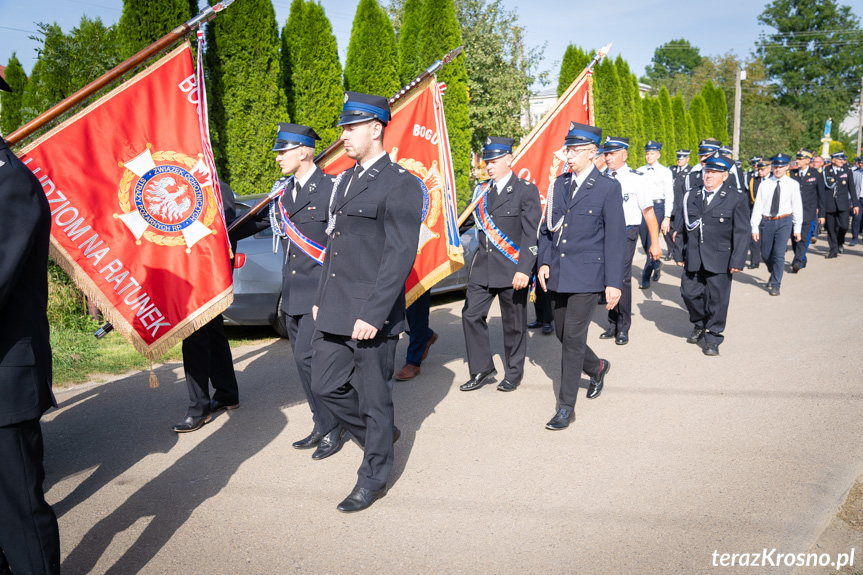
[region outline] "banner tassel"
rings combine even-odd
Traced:
[[[159,381],[153,369],[152,361],[150,363],[149,386],[152,390],[159,387]]]

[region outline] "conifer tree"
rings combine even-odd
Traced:
[[[297,57],[298,64],[293,70],[291,86],[294,109],[291,116],[293,122],[312,127],[321,137],[316,150],[321,151],[338,138],[339,130],[336,125],[343,102],[343,95],[341,71],[336,40],[332,32],[331,24],[320,4],[309,0],[303,8],[302,20],[303,40],[293,52]],[[289,32],[287,25],[283,37]]]
[[[688,111],[686,115],[689,138],[689,147],[691,150],[689,164],[694,167],[699,162],[698,149],[699,140],[695,123],[691,114]]]
[[[399,64],[399,76],[402,85],[406,85],[432,63],[423,62],[420,43],[420,38],[422,27],[424,0],[406,0],[404,4],[404,10],[398,38]]]
[[[471,142],[471,135],[468,102],[468,79],[465,63],[464,51],[452,62],[443,67],[437,74],[438,81],[445,83],[447,87],[443,99],[459,205],[466,205],[470,195],[469,182]],[[453,0],[424,0],[421,32],[419,38],[421,61],[427,66],[444,57],[446,53],[462,45],[461,28],[456,16],[455,6]]]
[[[650,140],[657,140],[653,123],[653,98],[647,96],[641,99],[643,121],[644,127],[645,141]]]
[[[660,107],[664,125],[663,134],[664,140],[662,140],[663,145],[672,149],[676,149],[674,119],[673,115],[670,95],[667,88],[664,84],[659,91],[658,100]]]
[[[302,0],[292,0],[289,15],[281,35],[281,51],[282,73],[287,110],[290,117],[294,118],[296,114],[295,96],[297,92],[294,85],[294,74],[301,69],[299,57],[299,51],[303,45],[307,35],[303,17],[305,13],[306,2]]]
[[[344,72],[344,90],[382,96],[388,98],[394,95],[402,86],[399,77],[398,67],[399,63],[395,35],[391,21],[376,0],[360,0],[353,23]]]
[[[710,114],[714,137],[725,144],[729,144],[728,123],[728,111],[724,92],[721,88],[716,88],[711,80],[708,80],[702,89],[701,93],[704,98]]]
[[[597,126],[603,129],[603,137],[626,137],[622,132],[621,101],[621,85],[616,69],[611,61],[604,59],[595,69],[594,95],[596,100],[595,107],[595,117]]]
[[[214,152],[220,177],[229,183],[237,194],[248,194],[268,191],[280,172],[269,152],[272,147],[275,123],[281,121],[290,121],[284,93],[278,30],[273,7],[270,0],[245,0],[235,3],[208,26],[208,48],[205,55],[208,72],[210,113]]]
[[[675,147],[669,151],[673,153],[678,149],[687,149],[690,145],[690,140],[684,100],[682,94],[678,93],[672,99],[672,111],[674,119],[675,139]]]
[[[712,123],[707,106],[701,93],[695,95],[690,104],[689,112],[692,117],[695,127],[698,141],[708,138],[713,138],[714,136]]]
[[[558,80],[557,93],[559,98],[572,83],[581,71],[586,67],[592,56],[574,44],[569,44],[565,52],[561,66]]]
[[[139,51],[157,40],[198,13],[193,7],[197,4],[186,0],[123,0],[123,9],[117,25],[119,50],[123,59],[130,57]]]
[[[5,80],[13,92],[0,91],[0,134],[8,135],[24,124],[21,112],[23,92],[27,84],[27,76],[14,51],[5,67]]]
[[[665,140],[667,131],[666,128],[665,118],[662,113],[661,105],[658,97],[654,97],[652,100],[652,117],[655,135],[654,139],[666,146],[668,145]]]
[[[622,131],[619,135],[630,139],[629,156],[629,166],[636,168],[642,165],[639,161],[639,154],[643,155],[643,144],[641,140],[641,136],[638,132],[638,119],[636,113],[636,104],[632,90],[633,89],[630,70],[628,65],[619,54],[614,61],[614,66],[617,72],[621,87],[620,98]]]

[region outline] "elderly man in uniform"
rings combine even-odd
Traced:
[[[354,512],[366,509],[386,493],[388,479],[394,460],[394,443],[400,434],[395,426],[392,393],[395,353],[399,335],[405,328],[405,283],[415,260],[421,224],[423,193],[419,180],[390,159],[383,146],[384,129],[391,117],[387,98],[347,91],[339,123],[343,127],[342,140],[346,153],[357,164],[338,176],[329,200],[326,254],[312,312],[317,328],[312,344],[312,391],[316,400],[328,408],[365,450],[354,489],[336,508],[343,512]]]
[[[753,240],[762,242],[762,256],[770,273],[768,284],[768,294],[779,297],[785,262],[785,254],[789,238],[793,235],[795,241],[801,241],[801,229],[803,221],[803,208],[799,183],[788,175],[789,155],[778,154],[771,159],[772,167],[772,175],[759,186],[750,220]]]
[[[637,170],[643,175],[649,199],[652,200],[655,217],[660,224],[660,229],[669,244],[669,254],[671,253],[670,234],[671,214],[673,210],[673,183],[674,177],[671,170],[658,162],[661,156],[662,143],[651,140],[646,143],[645,149],[646,164]],[[647,256],[639,286],[640,289],[648,289],[651,280],[658,281],[661,274],[661,259],[653,260],[649,254],[650,242],[646,218],[642,218],[639,230],[643,248]]]
[[[650,239],[648,258],[655,260],[661,257],[662,253],[658,240],[659,226],[654,211],[653,203],[647,196],[647,190],[641,173],[627,166],[629,139],[620,137],[606,137],[603,147],[607,165],[605,175],[620,182],[622,190],[623,207],[626,221],[627,254],[625,264],[622,294],[617,306],[610,309],[608,314],[609,328],[600,335],[600,339],[614,339],[617,345],[626,345],[629,340],[628,334],[631,324],[632,292],[631,284],[632,265],[637,243],[639,226],[644,218]]]
[[[738,191],[735,183],[728,183],[729,171],[735,164],[731,158],[716,152],[703,160],[703,182],[698,188],[687,191],[684,197],[683,214],[677,228],[675,258],[678,266],[684,267],[681,283],[681,294],[694,327],[686,342],[695,344],[703,338],[705,342],[703,353],[709,356],[719,356],[718,346],[723,342],[733,274],[740,271],[745,263],[749,237],[749,215],[746,196]]]
[[[789,174],[800,184],[800,190],[803,208],[803,221],[801,229],[801,241],[792,238],[792,248],[794,255],[792,262],[792,273],[798,273],[800,269],[805,268],[807,263],[807,254],[809,245],[814,235],[817,223],[818,214],[823,212],[823,208],[820,204],[823,194],[821,190],[823,179],[817,171],[810,167],[810,163],[813,156],[812,152],[806,149],[801,149],[796,154],[798,168]]]
[[[0,574],[60,574],[60,545],[57,518],[44,497],[43,437],[40,422],[41,415],[56,404],[52,391],[52,361],[47,314],[48,289],[47,268],[51,218],[49,205],[43,189],[36,177],[8,148],[5,141],[0,137],[0,226],[4,235],[0,248],[0,463]],[[0,90],[13,91],[0,76]]]
[[[819,222],[827,227],[829,251],[825,258],[837,258],[839,253],[843,253],[845,237],[849,224],[849,209],[856,216],[860,211],[860,202],[853,183],[853,173],[845,164],[846,158],[844,152],[839,151],[831,155],[831,165],[824,167],[822,173],[824,185],[822,189],[822,205],[825,211],[824,215],[819,214]]]
[[[516,390],[523,376],[527,339],[526,308],[530,278],[536,259],[537,230],[541,214],[541,205],[537,186],[516,177],[511,169],[513,138],[491,137],[486,140],[483,156],[490,179],[478,184],[474,192],[474,199],[482,198],[474,211],[459,230],[461,234],[476,223],[480,232],[479,247],[470,273],[462,315],[462,321],[467,351],[467,357],[471,379],[459,387],[463,392],[480,389],[496,373],[490,347],[487,317],[492,302],[497,297],[500,305],[503,333],[505,378],[497,385],[498,390],[508,392]]]
[[[556,404],[556,412],[545,428],[552,430],[566,429],[575,418],[574,409],[582,371],[589,375],[590,381],[587,397],[591,399],[600,396],[610,364],[596,355],[587,344],[587,335],[594,309],[600,293],[605,293],[608,309],[614,308],[620,298],[624,280],[624,268],[627,249],[626,226],[620,182],[601,175],[592,162],[592,157],[601,139],[602,129],[573,122],[565,139],[565,152],[570,171],[557,178],[549,195],[545,217],[540,228],[539,242],[538,279],[541,289],[547,290],[552,302],[556,335],[562,344],[561,359],[561,382]]]
[[[699,158],[699,163],[681,177],[676,178],[674,186],[674,204],[672,220],[676,222],[675,229],[679,228],[682,217],[683,199],[682,199],[686,192],[700,189],[702,184],[703,169],[703,165],[706,160],[720,149],[721,145],[720,141],[713,139],[703,139],[699,144],[698,152]]]

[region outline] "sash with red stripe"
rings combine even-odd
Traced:
[[[488,195],[487,189],[480,192],[485,195],[482,200],[477,206],[475,211],[476,219],[480,227],[494,246],[499,251],[508,259],[512,262],[517,264],[519,256],[519,247],[511,240],[495,225],[488,212]]]
[[[323,264],[326,251],[326,247],[320,245],[301,233],[291,221],[281,201],[281,195],[287,191],[283,188],[277,196],[275,201],[278,205],[281,218],[281,225],[278,225],[280,234],[287,237],[292,243],[304,253],[320,265]]]

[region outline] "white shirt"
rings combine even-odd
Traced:
[[[297,179],[295,176],[295,184],[291,191],[293,200],[296,201],[296,184],[304,188],[306,184],[309,180],[314,174],[317,168],[314,164],[311,169],[301,178]]]
[[[509,170],[508,174],[499,181],[492,180],[496,188],[497,193],[499,196],[504,189],[505,189],[506,185],[510,180],[512,176],[513,172]]]
[[[759,233],[759,226],[763,217],[770,217],[770,213],[773,199],[774,191],[780,191],[780,197],[778,215],[792,214],[793,234],[801,233],[803,210],[799,183],[786,174],[782,179],[778,180],[772,174],[760,183],[752,210],[752,214],[750,222],[752,233]]]
[[[625,165],[616,172],[616,176],[612,176],[612,170],[608,169],[606,173],[610,177],[617,180],[621,185],[623,197],[623,204],[626,226],[636,226],[640,224],[642,220],[642,210],[653,207],[652,200],[648,199],[646,186],[644,181],[644,177],[634,170]]]
[[[673,175],[670,169],[657,162],[652,166],[648,164],[638,169],[644,179],[648,197],[652,201],[662,201],[666,217],[670,217],[671,212],[673,208]]]
[[[362,171],[362,175],[366,175],[365,174],[369,168],[386,155],[386,151],[385,150],[373,158],[361,164]],[[346,196],[350,188],[351,182],[353,175],[352,175],[345,190],[344,196]]]

